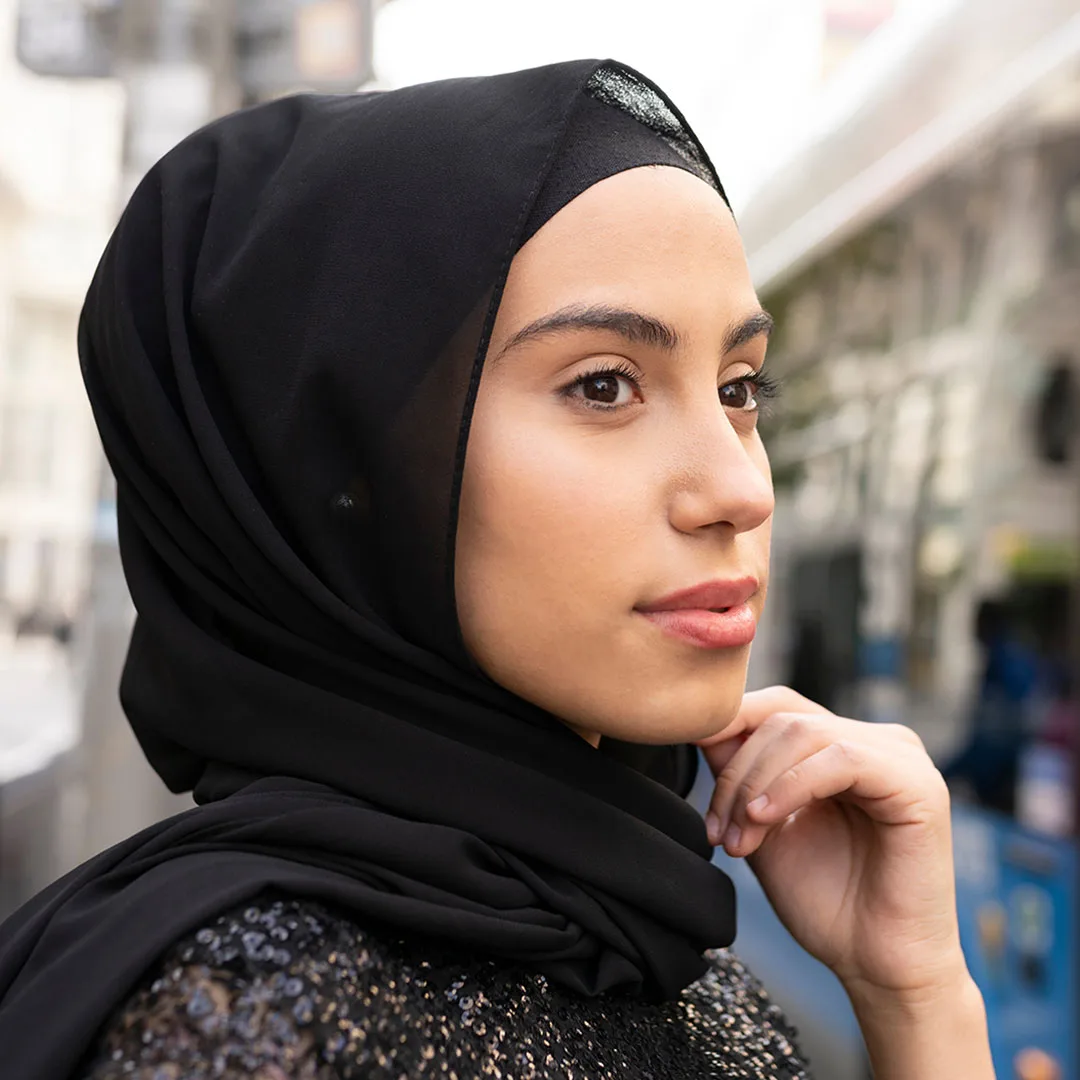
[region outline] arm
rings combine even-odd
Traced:
[[[869,988],[847,987],[868,1050],[876,1080],[920,1080],[941,1077],[962,1076],[970,1080],[996,1080],[990,1054],[986,1016],[982,996],[966,971],[958,979],[955,987],[914,998],[885,994]]]
[[[914,731],[893,724],[868,724],[837,716],[788,689],[776,687],[746,695],[736,721],[701,745],[717,779],[707,824],[713,844],[723,844],[729,855],[747,858],[777,914],[798,942],[838,976],[853,1004],[879,1080],[929,1080],[956,1075],[968,1080],[994,1080],[985,1010],[962,954],[957,916],[948,788]]]

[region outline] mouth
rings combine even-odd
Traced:
[[[667,635],[699,647],[710,649],[729,649],[749,646],[756,633],[757,617],[748,602],[761,588],[758,579],[749,576],[738,579],[708,582],[672,593],[656,601],[635,607],[635,611]]]

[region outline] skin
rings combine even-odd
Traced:
[[[693,648],[660,632],[633,608],[703,581],[754,576],[762,583],[751,604],[757,614],[764,602],[773,496],[766,455],[756,428],[756,413],[723,408],[717,386],[750,376],[765,358],[763,335],[724,355],[721,347],[728,328],[760,311],[732,216],[712,188],[679,169],[644,168],[618,175],[590,188],[554,217],[522,248],[512,265],[494,330],[470,432],[457,539],[457,606],[465,643],[491,678],[567,721],[595,743],[602,734],[640,742],[692,741],[714,733],[734,716],[743,693],[749,647],[717,652]],[[673,353],[603,330],[558,332],[503,352],[514,334],[534,320],[571,306],[604,305],[660,317],[684,340]],[[621,362],[639,374],[641,389],[619,384],[625,407],[605,411],[560,393],[583,374]]]
[[[749,645],[711,650],[665,633],[638,609],[673,592],[707,581],[748,577],[758,583],[749,605],[757,617],[765,600],[773,497],[767,459],[757,429],[755,374],[765,359],[765,327],[734,221],[716,191],[682,169],[647,167],[622,172],[589,188],[546,223],[513,260],[494,329],[469,436],[456,546],[456,602],[465,643],[482,668],[501,685],[556,715],[596,746],[604,735],[644,743],[699,742],[717,781],[706,822],[712,843],[749,860],[777,913],[799,943],[838,974],[855,1005],[879,1080],[961,1075],[976,1080],[993,1076],[982,1002],[961,954],[955,906],[947,788],[912,731],[839,717],[784,687],[744,694]],[[567,328],[523,337],[523,331],[554,314],[598,309],[635,312],[664,322],[679,338],[675,347],[616,328]],[[731,333],[749,327],[736,345]]]

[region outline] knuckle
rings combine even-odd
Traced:
[[[886,726],[897,739],[914,747],[921,750],[925,749],[923,741],[919,735],[910,727],[906,725],[898,723],[891,723]]]
[[[862,749],[857,743],[847,739],[840,739],[830,745],[830,751],[848,765],[852,767],[859,767],[865,758]]]
[[[802,741],[815,729],[816,723],[814,718],[801,713],[789,712],[779,712],[772,715],[763,726],[768,728],[770,734],[789,743]]]
[[[778,779],[779,785],[784,788],[797,788],[802,782],[805,771],[804,766],[800,763],[790,767],[784,771]]]
[[[782,712],[775,712],[768,716],[761,726],[760,730],[770,735],[781,735],[787,726],[789,714]]]
[[[802,714],[795,714],[789,716],[784,735],[789,742],[803,742],[812,736],[819,726],[815,718]]]
[[[763,699],[770,701],[778,711],[789,710],[797,710],[806,700],[803,696],[788,686],[781,684],[774,684],[761,691]]]
[[[759,793],[760,785],[759,774],[755,773],[749,773],[738,786],[735,793],[736,801],[744,805],[750,801]]]
[[[783,684],[775,683],[763,688],[760,692],[761,694],[779,698],[792,696],[795,692]]]

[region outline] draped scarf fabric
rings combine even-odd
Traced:
[[[703,949],[730,943],[735,932],[732,883],[713,865],[700,817],[680,798],[691,778],[688,748],[591,747],[555,718],[500,688],[478,670],[463,648],[453,598],[454,529],[470,414],[498,301],[513,253],[564,204],[604,176],[642,164],[678,165],[724,192],[683,117],[647,79],[616,62],[579,61],[505,75],[441,82],[384,93],[290,97],[228,116],[188,138],[153,168],[133,196],[104,254],[86,300],[78,336],[83,375],[117,486],[121,556],[138,615],[121,685],[121,700],[148,759],[173,791],[193,789],[200,806],[133,836],[59,880],[0,927],[0,1058],[5,1076],[42,1080],[67,1078],[112,1009],[175,938],[204,920],[269,888],[326,901],[365,921],[523,963],[584,994],[616,992],[668,999],[704,971]]]

